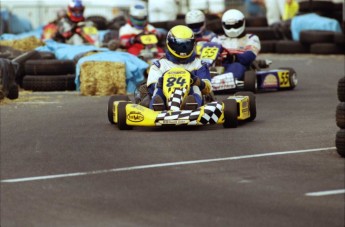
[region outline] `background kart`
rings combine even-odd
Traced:
[[[251,92],[240,92],[233,95],[222,101],[215,101],[209,102],[205,101],[201,107],[190,110],[181,109],[184,98],[188,95],[191,84],[190,73],[183,69],[173,69],[164,74],[163,81],[163,91],[167,99],[167,110],[159,111],[155,111],[140,104],[131,102],[128,96],[124,95],[117,95],[109,97],[108,106],[108,119],[110,123],[117,124],[120,130],[126,130],[131,129],[135,126],[166,126],[189,125],[198,125],[221,124],[226,128],[236,128],[239,122],[253,121],[256,117],[256,103],[254,94]],[[185,103],[186,106],[190,104],[193,105],[193,103]]]
[[[221,52],[222,47],[218,44],[212,42],[204,44],[200,58],[205,62],[206,62],[210,65],[210,69],[212,80],[211,79],[213,90],[214,92],[221,91],[236,91],[241,90],[254,92],[261,91],[284,90],[291,90],[295,88],[298,82],[296,71],[292,68],[287,67],[276,69],[269,69],[269,65],[273,62],[269,60],[255,60],[245,72],[243,80],[239,80],[234,77],[232,73],[224,73],[224,67],[222,63],[224,59],[233,54],[226,51]]]

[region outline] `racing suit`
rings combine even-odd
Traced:
[[[147,85],[149,93],[152,97],[150,104],[150,108],[153,109],[153,101],[155,96],[158,95],[166,102],[166,99],[160,86],[157,86],[162,75],[169,70],[176,67],[181,67],[187,70],[193,74],[193,76],[197,76],[202,82],[200,86],[193,85],[189,91],[189,95],[193,95],[199,107],[202,105],[202,94],[208,94],[212,91],[211,80],[209,69],[207,64],[203,63],[198,57],[197,59],[195,53],[189,58],[183,62],[182,62],[174,57],[167,51],[165,57],[162,58],[154,62],[150,68],[147,81]]]
[[[144,45],[140,43],[140,40],[138,39],[138,35],[142,33],[151,34],[156,34],[158,37],[158,33],[154,26],[147,24],[143,30],[137,28],[133,26],[132,26],[130,21],[129,20],[126,24],[119,29],[119,34],[120,44],[123,48],[127,49],[128,52],[136,56],[140,55],[140,51],[144,48]]]
[[[58,30],[54,38],[53,39],[59,42],[67,43],[72,44],[81,44],[79,43],[74,43],[76,42],[74,38],[77,38],[73,36],[79,36],[76,31],[78,23],[73,22],[66,17],[62,17],[57,23]],[[84,41],[79,41],[82,42]]]
[[[211,40],[213,42],[220,44],[226,51],[230,53],[226,59],[224,59],[223,64],[226,73],[232,72],[235,78],[239,80],[243,80],[244,74],[246,70],[252,63],[256,58],[261,48],[260,41],[257,35],[251,34],[244,34],[239,37],[235,38],[231,38],[224,35],[218,37]]]

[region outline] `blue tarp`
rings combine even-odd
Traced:
[[[125,64],[126,76],[127,93],[134,93],[137,84],[138,84],[144,80],[144,75],[143,77],[144,72],[147,68],[149,66],[146,62],[131,54],[124,52],[108,51],[104,51],[106,52],[102,52],[81,58],[78,62],[76,68],[76,76],[75,81],[78,91],[80,87],[79,75],[80,77],[80,68],[83,63],[87,61],[102,61],[121,62]]]
[[[291,27],[292,37],[294,41],[299,41],[299,35],[301,31],[306,30],[323,30],[328,31],[341,32],[341,28],[339,23],[337,20],[330,18],[319,16],[320,15],[313,13],[309,13],[311,14],[307,14],[296,16],[292,19],[291,23]]]
[[[107,48],[101,48],[91,45],[74,45],[62,43],[57,42],[51,39],[45,41],[45,46],[40,47],[36,48],[36,50],[41,51],[49,51],[54,53],[57,59],[64,60],[73,60],[76,55],[90,51],[109,51],[109,49]]]

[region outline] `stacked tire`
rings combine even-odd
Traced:
[[[35,59],[27,60],[24,64],[24,70],[25,74],[22,81],[22,86],[25,90],[40,91],[63,91],[74,90],[76,89],[74,81],[75,79],[75,64],[73,60],[60,60],[56,59],[54,55],[49,55],[47,54],[40,59]]]
[[[19,90],[18,85],[15,81],[16,72],[18,71],[18,64],[11,61],[11,60],[3,58],[0,58],[0,101],[4,99],[5,98],[13,99],[17,99],[19,95]]]
[[[345,157],[345,76],[340,79],[339,78],[337,92],[338,98],[340,102],[337,106],[336,111],[336,123],[339,128],[340,128],[336,134],[336,138],[335,142],[338,154],[342,157]]]

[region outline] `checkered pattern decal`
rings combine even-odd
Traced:
[[[193,111],[189,110],[169,111],[164,111],[160,113],[157,117],[155,121],[157,126],[158,126],[162,125],[161,121],[167,121],[171,120],[173,121],[182,120],[180,121],[187,120],[186,123],[182,123],[181,124],[191,125],[204,124],[204,125],[209,124],[213,124],[217,123],[218,120],[222,114],[222,103],[218,102],[211,102],[202,107],[198,107],[198,109]],[[199,124],[197,120],[201,112],[202,108],[204,109],[204,113],[201,117],[199,122]]]
[[[201,123],[204,124],[213,124],[217,123],[218,120],[222,114],[222,103],[218,102],[213,102],[206,104],[204,107],[204,113],[200,120]]]
[[[180,110],[180,106],[181,106],[182,99],[186,92],[186,88],[182,88],[184,89],[175,89],[174,91],[169,98],[168,103],[169,108],[170,106],[170,110],[171,110],[175,111]]]

